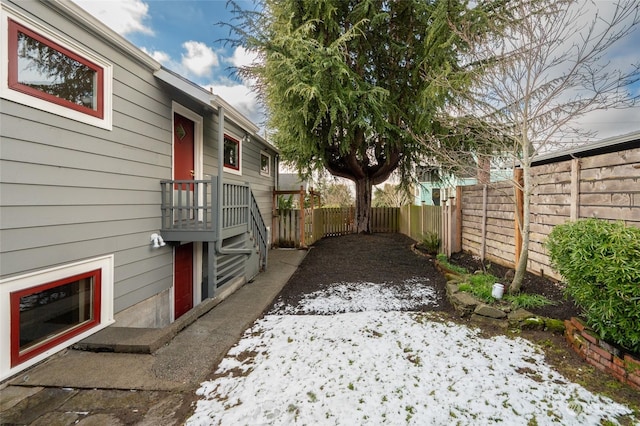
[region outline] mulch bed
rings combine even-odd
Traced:
[[[397,233],[382,233],[378,234],[353,234],[336,237],[328,237],[316,242],[299,267],[275,301],[291,305],[295,305],[306,294],[327,288],[332,284],[344,282],[362,282],[385,283],[391,286],[402,284],[404,280],[416,277],[427,277],[437,293],[440,302],[438,307],[429,306],[417,307],[416,310],[443,311],[454,313],[453,308],[446,299],[445,288],[446,281],[440,272],[435,268],[434,260],[412,252],[411,245],[415,242],[405,235]]]
[[[411,238],[399,233],[380,233],[378,234],[355,234],[325,238],[315,243],[301,265],[291,278],[276,300],[294,306],[305,294],[324,289],[332,284],[344,282],[362,282],[385,283],[391,286],[401,284],[405,280],[416,277],[427,277],[436,291],[440,302],[438,307],[429,306],[417,307],[418,310],[454,312],[445,295],[446,278],[435,268],[434,257],[417,254],[410,249],[414,242]],[[555,304],[531,310],[534,314],[557,319],[568,319],[572,316],[577,316],[580,312],[573,302],[565,298],[562,284],[546,278],[527,273],[522,286],[522,292],[543,295]],[[479,259],[465,253],[457,253],[450,258],[451,263],[464,267],[471,272],[482,269],[482,264]],[[504,283],[508,283],[509,268],[486,262],[486,271],[501,279]]]

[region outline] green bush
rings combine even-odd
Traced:
[[[566,291],[583,311],[588,324],[603,339],[617,344],[636,353],[640,353],[640,228],[626,226],[620,222],[616,223],[595,219],[584,219],[554,227],[546,242],[552,265],[566,280]]]
[[[424,235],[423,233],[422,244],[430,254],[437,254],[439,249],[441,240],[437,234],[432,232],[427,231]]]

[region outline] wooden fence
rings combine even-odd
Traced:
[[[354,223],[355,211],[353,207],[345,208],[306,208],[303,213],[298,209],[277,210],[272,231],[272,244],[279,247],[292,247],[307,246],[326,236],[338,236],[353,233],[355,229]],[[400,208],[376,208],[371,208],[371,230],[376,233],[389,232],[400,232]],[[304,229],[304,237],[301,239],[301,229]],[[304,226],[299,225],[304,220]]]
[[[528,254],[528,271],[560,279],[559,275],[551,267],[544,245],[545,240],[555,225],[571,220],[593,217],[610,220],[620,220],[629,225],[640,227],[640,147],[624,150],[576,158],[535,166],[532,171],[534,190],[530,205],[530,242]],[[522,211],[521,198],[511,182],[504,182],[497,185],[486,186],[480,185],[460,187],[443,198],[443,244],[445,253],[450,254],[460,249],[494,262],[511,267],[517,262],[521,239],[515,223],[515,211]]]
[[[399,231],[417,241],[421,240],[429,233],[441,236],[442,222],[441,206],[419,205],[407,205],[400,208],[400,222]]]

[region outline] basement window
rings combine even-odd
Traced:
[[[97,269],[92,271],[33,287],[10,293],[11,319],[11,367],[15,366],[53,346],[88,329],[93,327],[100,322],[101,288],[101,270]]]
[[[114,255],[103,256],[79,261],[0,280],[0,305],[8,307],[0,310],[0,381],[101,330],[114,322]]]

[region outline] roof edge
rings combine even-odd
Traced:
[[[603,139],[592,143],[588,143],[574,148],[563,150],[537,156],[532,159],[531,165],[536,166],[568,160],[574,158],[582,158],[587,157],[640,147],[640,131],[630,133],[616,136]]]
[[[82,23],[87,30],[96,33],[105,38],[107,42],[120,49],[152,70],[160,69],[161,65],[160,63],[147,54],[110,28],[105,24],[78,5],[69,0],[47,0],[44,4],[51,8],[56,10],[64,15]]]

